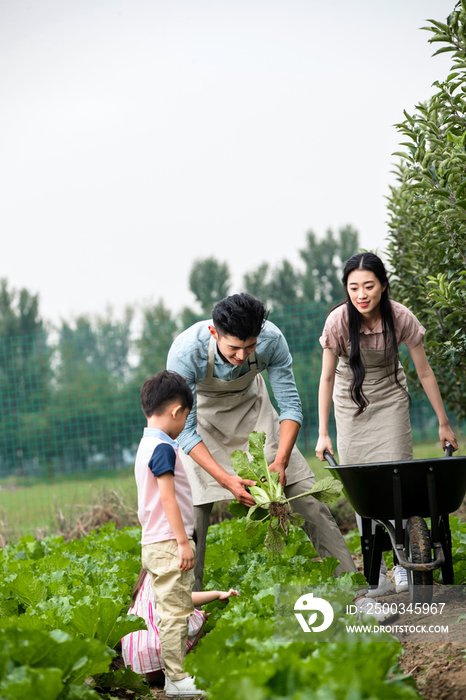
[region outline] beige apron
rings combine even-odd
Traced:
[[[266,432],[265,454],[268,464],[274,461],[278,449],[279,435],[279,422],[278,415],[270,401],[265,383],[257,367],[255,352],[248,357],[249,372],[231,381],[222,380],[214,376],[215,350],[216,340],[211,336],[209,348],[207,374],[205,379],[196,384],[197,406],[197,431],[215,460],[230,474],[236,474],[231,466],[231,453],[237,449],[247,451],[249,434],[254,430]],[[224,488],[180,448],[179,453],[189,479],[193,495],[193,505],[200,505],[233,498],[232,493]],[[288,484],[292,484],[313,475],[302,454],[294,446],[286,473]]]
[[[361,348],[361,355],[366,372],[362,390],[370,403],[361,415],[354,417],[358,406],[351,400],[350,389],[352,378],[352,371],[349,364],[349,355],[340,356],[336,374],[333,399],[337,432],[337,450],[340,464],[359,464],[384,461],[408,460],[413,458],[411,430],[409,415],[409,398],[394,381],[393,360],[391,353],[380,350]],[[407,389],[406,378],[402,367],[399,362],[397,376],[401,386]]]

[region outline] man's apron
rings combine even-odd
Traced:
[[[231,381],[222,380],[214,377],[215,350],[215,338],[210,338],[207,373],[206,378],[196,384],[197,404],[197,431],[215,460],[231,475],[236,474],[231,466],[231,455],[234,450],[238,449],[248,452],[248,436],[253,430],[266,432],[265,454],[268,464],[274,461],[278,450],[279,438],[279,422],[278,415],[270,401],[265,383],[258,369],[255,352],[248,357],[249,372]],[[179,452],[191,485],[194,506],[233,498],[232,493],[224,488],[180,448]],[[286,472],[287,484],[293,484],[313,475],[308,464],[298,449],[294,446]]]

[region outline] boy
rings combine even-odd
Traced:
[[[175,439],[184,428],[187,417],[193,405],[193,395],[185,380],[177,373],[165,370],[145,382],[141,390],[141,406],[148,421],[136,455],[135,472],[138,495],[138,515],[142,528],[142,565],[150,574],[156,598],[156,605],[159,618],[159,631],[162,655],[165,666],[165,691],[167,696],[191,696],[203,694],[194,686],[194,679],[181,669],[185,654],[189,619],[194,609],[192,601],[194,555],[192,494]]]

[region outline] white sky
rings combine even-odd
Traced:
[[[233,294],[244,272],[267,260],[274,265],[286,257],[297,265],[307,229],[323,235],[326,229],[350,223],[359,229],[363,247],[383,249],[386,232],[386,204],[392,157],[400,139],[393,125],[433,92],[432,82],[447,75],[449,56],[430,57],[435,49],[426,42],[430,34],[418,30],[428,17],[443,21],[455,5],[452,0],[169,0],[0,0],[0,219],[2,247],[0,274],[16,287],[24,286],[40,294],[42,315],[55,322],[83,312],[102,313],[109,302],[119,314],[125,304],[164,298],[173,311],[195,303],[187,283],[192,260],[211,255],[228,262],[234,275]]]

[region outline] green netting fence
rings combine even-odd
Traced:
[[[135,454],[145,421],[139,405],[139,389],[145,379],[163,368],[171,342],[182,329],[174,320],[147,320],[137,329],[127,325],[102,325],[96,330],[89,325],[72,329],[65,324],[59,332],[0,339],[0,523],[16,522],[21,529],[27,528],[28,523],[37,527],[50,516],[50,493],[32,486],[52,484],[57,492],[62,481],[69,501],[81,501],[84,495],[76,490],[78,481],[105,478],[109,489],[126,478],[127,488],[134,492],[134,483],[131,474]],[[328,310],[321,305],[302,305],[274,311],[269,318],[285,333],[293,358],[295,375],[304,410],[304,423],[299,436],[299,447],[306,453],[313,453],[317,435],[317,393],[321,363],[321,352],[318,340]],[[437,434],[435,415],[427,401],[414,399],[411,411],[414,440],[436,439]]]

